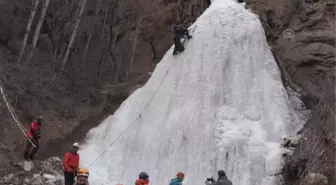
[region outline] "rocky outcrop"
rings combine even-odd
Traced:
[[[63,185],[64,179],[62,173],[62,161],[57,157],[52,157],[42,161],[35,161],[33,162],[29,161],[25,161],[13,164],[11,168],[7,169],[6,171],[2,171],[0,179],[0,184],[7,185],[5,184],[12,185]]]
[[[318,173],[311,173],[307,174],[303,181],[302,181],[300,185],[327,185],[328,183],[328,179],[325,175]]]
[[[287,159],[287,164],[284,169],[285,185],[302,185],[304,180],[308,185],[307,178],[311,178],[312,174],[325,174],[328,178],[327,184],[335,184],[335,146],[334,142],[335,104],[335,46],[335,1],[327,0],[246,0],[247,8],[258,14],[264,28],[270,46],[277,59],[282,75],[284,84],[299,92],[306,107],[311,110],[312,116],[301,133],[305,139],[297,146],[293,155]]]

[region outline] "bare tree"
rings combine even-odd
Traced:
[[[94,19],[95,21],[93,25],[92,24],[92,28],[87,42],[82,56],[81,63],[85,61],[88,51],[92,38],[93,34],[95,33],[96,25],[98,17],[99,9],[100,11],[100,6],[102,2],[102,0],[98,0],[97,3],[97,5],[95,15],[95,19]]]
[[[132,47],[131,58],[129,66],[129,68],[126,72],[126,79],[128,79],[129,71],[132,71],[132,66],[134,62],[134,57],[135,53],[138,40],[139,33],[141,28],[140,26],[140,22],[141,23],[143,18],[141,17],[143,16],[140,16],[137,21],[135,35],[133,41]]]
[[[27,42],[28,38],[31,28],[32,23],[35,16],[36,11],[39,3],[41,1],[39,0],[35,0],[33,4],[31,12],[29,17],[28,22],[26,29],[26,30],[23,41],[21,50],[20,52],[18,61],[21,62]]]
[[[82,16],[87,0],[80,0],[79,3],[78,7],[79,11],[77,15],[77,18],[72,35],[70,39],[70,41],[64,58],[62,64],[60,72],[62,72],[70,54],[70,50],[72,49],[72,46],[75,40],[75,36],[76,37],[80,22]]]
[[[126,28],[128,27],[124,25],[122,25],[126,27],[123,31],[119,32],[119,26],[123,23],[127,24],[124,22],[132,15],[131,12],[129,12],[125,11],[123,15],[118,14],[117,10],[120,3],[120,1],[113,1],[111,5],[108,5],[112,8],[109,8],[111,14],[110,15],[111,19],[105,20],[107,21],[107,25],[109,29],[109,38],[105,45],[104,49],[100,58],[100,64],[105,62],[106,60],[107,55],[111,50],[112,49],[114,44],[119,40],[120,40],[120,36],[122,36],[130,30],[132,28]]]
[[[140,31],[139,36],[140,34],[141,41],[147,43],[150,47],[152,51],[152,61],[154,61],[157,57],[156,46],[158,42],[159,41],[164,37],[166,36],[166,33],[169,28],[168,27],[163,25],[163,23],[170,19],[166,16],[170,10],[169,8],[164,9],[156,4],[154,4],[152,10],[143,16],[140,26]]]
[[[29,63],[34,53],[34,51],[36,47],[37,42],[39,37],[41,28],[44,21],[44,19],[46,12],[47,11],[50,0],[45,0],[44,6],[43,6],[40,18],[36,27],[33,40],[33,45],[29,54],[27,58],[26,63]]]
[[[101,38],[100,36],[101,40],[104,38],[104,28],[107,20],[107,16],[109,11],[110,5],[111,4],[108,0],[108,5],[106,7],[105,14],[102,26]]]

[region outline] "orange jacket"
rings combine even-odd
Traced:
[[[135,185],[148,185],[149,182],[145,180],[141,179],[137,179],[139,180],[136,180]]]
[[[64,157],[63,164],[64,171],[70,172],[78,169],[79,165],[79,155],[76,153],[67,152]]]

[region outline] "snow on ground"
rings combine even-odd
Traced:
[[[215,176],[218,169],[224,169],[235,185],[274,185],[274,174],[278,172],[281,165],[280,154],[286,151],[280,148],[280,144],[284,135],[289,136],[294,134],[303,126],[304,122],[291,106],[285,89],[282,84],[279,71],[267,44],[262,26],[257,16],[232,0],[216,0],[190,28],[193,39],[186,42],[186,49],[183,53],[176,56],[172,55],[173,46],[167,53],[156,68],[147,84],[133,93],[112,116],[108,117],[101,125],[93,129],[88,133],[86,143],[80,151],[82,167],[88,167],[91,173],[90,182],[96,185],[133,184],[140,172],[145,171],[149,173],[152,184],[168,184],[169,180],[179,171],[185,172],[186,176],[183,185],[203,185],[206,177]]]

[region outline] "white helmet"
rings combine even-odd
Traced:
[[[72,146],[78,148],[79,148],[79,143],[75,142],[75,144],[74,142]]]

